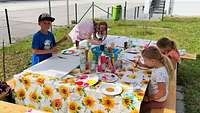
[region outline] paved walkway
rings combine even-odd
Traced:
[[[184,99],[183,89],[182,86],[178,86],[177,84],[177,89],[176,98],[177,96],[176,103],[176,113],[184,113],[185,112],[184,103],[183,99]]]

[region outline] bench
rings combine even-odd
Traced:
[[[164,107],[166,108],[158,109],[153,109],[152,108],[151,113],[176,113],[176,76],[178,72],[178,65],[177,63],[177,68],[174,78],[170,81],[169,86],[169,93],[166,106]],[[181,56],[181,59],[184,60],[196,60],[196,53],[192,54],[190,53],[186,53],[185,55]]]

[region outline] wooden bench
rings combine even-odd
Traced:
[[[171,80],[170,79],[169,88],[169,93],[166,106],[164,107],[166,108],[160,109],[153,109],[152,108],[151,113],[176,113],[176,78],[178,70],[178,66],[177,69],[177,70],[174,77],[173,75],[174,78]],[[196,53],[193,54],[187,53],[185,55],[181,56],[181,59],[184,60],[196,60]]]
[[[169,92],[167,102],[165,108],[159,109],[153,109],[152,108],[151,113],[176,113],[176,73],[174,77],[173,75],[174,78],[170,80],[169,85]]]

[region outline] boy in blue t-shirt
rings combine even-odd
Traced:
[[[47,59],[52,56],[52,53],[56,53],[57,52],[55,39],[53,34],[47,30],[51,27],[52,22],[56,19],[50,16],[50,15],[46,13],[43,13],[39,16],[38,20],[38,24],[41,28],[40,31],[39,31],[33,35],[32,44],[32,65],[34,65],[46,59]]]

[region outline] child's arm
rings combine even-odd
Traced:
[[[138,65],[142,67],[150,68],[152,68],[144,64],[140,61],[134,60],[130,60],[133,62]]]
[[[46,54],[53,53],[57,53],[57,51],[58,51],[56,47],[53,48],[49,50],[42,50],[36,49],[32,49],[32,53],[35,54]]]
[[[160,99],[160,98],[164,96],[166,92],[165,89],[166,87],[164,83],[163,82],[159,82],[158,85],[159,92],[151,96],[149,96],[149,101],[154,100]]]
[[[91,39],[87,39],[91,44],[100,45],[101,43],[102,42],[97,40]]]
[[[56,47],[52,47],[54,48],[50,49],[51,53],[55,54],[58,53],[58,49]]]

